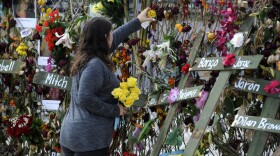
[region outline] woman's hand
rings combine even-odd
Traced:
[[[147,15],[147,14],[150,9],[148,6],[147,8],[140,13],[137,17],[140,21],[142,23],[148,21],[155,21],[155,19],[153,18],[149,18]]]
[[[120,110],[120,116],[124,116],[126,114],[126,110],[125,109],[122,105],[118,105]]]

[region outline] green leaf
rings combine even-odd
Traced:
[[[231,113],[229,114],[234,115],[234,108],[235,110],[233,102],[230,97],[227,96],[227,98],[226,96],[224,101],[223,108],[223,116],[226,116],[228,114],[226,113]]]
[[[167,145],[176,146],[181,146],[182,144],[182,138],[181,134],[182,134],[181,128],[175,128],[170,134],[167,139],[166,142]]]
[[[275,77],[275,73],[273,68],[269,67],[270,73],[272,76],[273,77]]]
[[[147,123],[146,122],[143,128],[138,137],[138,141],[145,139],[147,137],[152,125],[155,121],[155,119],[151,119],[153,120],[149,120]]]

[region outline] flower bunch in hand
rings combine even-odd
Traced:
[[[120,87],[116,88],[112,91],[112,95],[117,99],[124,104],[125,107],[131,107],[135,101],[139,99],[139,94],[140,96],[141,92],[137,85],[137,79],[133,77],[129,77],[126,82],[122,82],[120,83]]]

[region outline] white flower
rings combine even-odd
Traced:
[[[66,30],[64,34],[60,36],[57,32],[55,33],[56,37],[61,38],[54,44],[56,45],[63,44],[64,48],[65,46],[68,47],[70,50],[72,48],[72,44],[74,43],[70,38],[70,36],[67,30]]]
[[[240,33],[236,33],[230,42],[230,43],[234,45],[234,47],[241,47],[244,41],[244,37],[242,32],[238,32]]]
[[[146,67],[148,63],[148,62],[152,60],[154,63],[156,60],[157,56],[155,51],[151,50],[147,50],[142,54],[146,57],[142,65],[144,67]]]

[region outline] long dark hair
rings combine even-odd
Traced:
[[[71,69],[71,76],[73,76],[77,74],[78,70],[82,68],[88,61],[94,57],[98,57],[99,58],[111,69],[111,61],[109,55],[110,55],[109,48],[110,50],[107,40],[107,38],[110,34],[111,29],[112,31],[112,23],[108,20],[106,18],[100,17],[95,17],[86,22],[82,31],[79,42],[79,46]]]

